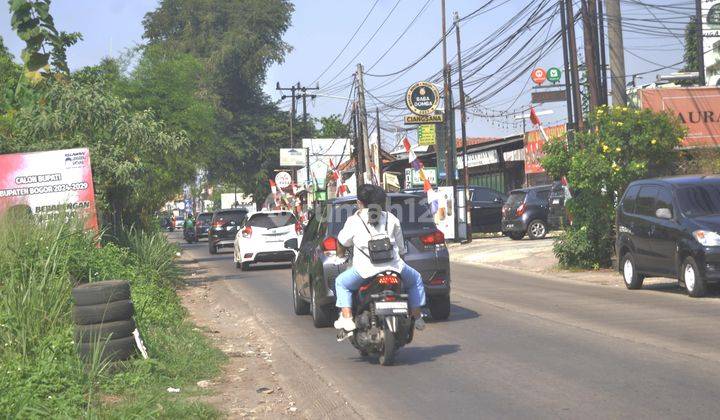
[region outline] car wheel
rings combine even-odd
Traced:
[[[540,239],[544,238],[547,234],[547,228],[545,223],[541,220],[533,220],[528,226],[527,233],[530,239]]]
[[[702,297],[706,295],[706,281],[702,276],[693,257],[687,257],[683,262],[680,275],[681,276],[681,280],[685,285],[689,296],[694,297]]]
[[[447,320],[449,317],[451,308],[450,297],[448,296],[439,296],[435,297],[431,297],[428,304],[429,310],[433,320]]]
[[[627,288],[633,290],[641,288],[644,280],[644,276],[638,273],[636,267],[633,254],[628,251],[623,256],[621,260],[620,266],[622,270],[622,274],[624,282]]]
[[[324,307],[318,304],[316,300],[316,296],[312,284],[311,286],[311,295],[310,310],[313,321],[313,325],[317,328],[324,328],[328,327],[332,325],[334,321],[333,316],[334,311],[334,307]]]
[[[294,314],[299,315],[306,315],[310,313],[310,304],[302,299],[299,295],[296,284],[295,277],[294,271],[291,275],[291,280],[292,294]]]
[[[209,252],[212,256],[213,255],[217,254],[217,248],[210,240],[209,243]]]
[[[525,233],[523,232],[509,232],[508,235],[512,240],[522,240],[525,235]]]

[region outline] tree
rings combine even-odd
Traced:
[[[319,120],[321,127],[317,135],[321,138],[347,138],[349,134],[350,129],[349,125],[342,122],[340,114],[333,114],[327,117],[321,117]]]
[[[637,179],[668,174],[672,171],[676,155],[674,151],[686,133],[677,118],[667,113],[661,113],[624,107],[602,107],[589,116],[589,125],[593,129],[583,133],[577,133],[570,147],[565,139],[552,139],[545,147],[545,157],[540,161],[548,174],[556,179],[566,177],[569,185],[573,188],[573,198],[567,203],[573,222],[559,238],[555,244],[554,251],[562,265],[586,268],[606,267],[610,265],[613,249],[614,206],[630,182]]]
[[[685,31],[685,38],[684,57],[685,66],[682,70],[687,72],[698,71],[699,67],[698,48],[698,28],[696,16],[692,16],[686,26]]]

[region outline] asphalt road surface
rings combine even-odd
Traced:
[[[297,316],[292,313],[289,265],[259,265],[251,272],[241,272],[235,268],[230,251],[214,256],[208,254],[206,242],[182,246],[216,279],[214,287],[226,288],[228,296],[240,296],[252,306],[255,312],[324,378],[336,384],[358,413],[369,418],[718,418],[720,409],[720,331],[720,298],[690,299],[671,283],[639,291],[556,280],[458,264],[452,265],[452,314],[448,321],[429,324],[409,346],[399,350],[395,366],[384,367],[364,358],[348,343],[336,343],[333,328],[315,329],[309,316]]]

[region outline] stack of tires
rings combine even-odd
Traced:
[[[127,281],[114,280],[83,284],[72,289],[72,293],[75,303],[72,314],[75,324],[75,341],[77,345],[79,355],[86,360],[92,360],[94,355],[98,354],[100,360],[107,361],[125,360],[134,355],[137,349],[133,333],[136,327],[133,317],[134,311],[133,304],[130,298],[130,287]]]

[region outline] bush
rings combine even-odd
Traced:
[[[669,114],[622,107],[600,107],[595,114],[589,116],[589,131],[577,134],[570,145],[565,139],[553,139],[545,147],[545,157],[540,160],[548,174],[557,179],[565,176],[575,196],[568,202],[568,210],[573,222],[564,235],[558,238],[554,250],[561,264],[569,267],[594,268],[610,266],[613,253],[615,204],[629,183],[637,179],[668,174],[672,172],[676,155],[675,150],[686,133],[677,119]]]
[[[39,226],[29,217],[0,218],[0,349],[0,418],[57,417],[75,418],[100,413],[100,417],[158,416],[178,413],[187,417],[215,415],[213,410],[199,403],[186,403],[176,396],[167,404],[166,386],[181,386],[217,374],[223,357],[186,319],[186,314],[172,286],[177,283],[180,273],[173,261],[176,250],[160,233],[129,232],[131,248],[108,242],[99,248],[95,233],[83,233],[80,222],[61,223],[54,220]],[[152,358],[148,360],[137,359],[122,363],[110,375],[101,364],[84,365],[77,356],[73,336],[71,288],[77,283],[108,279],[128,279],[131,283],[131,290],[136,309],[135,318]],[[104,405],[99,400],[99,392],[116,394],[122,398],[120,404]]]

